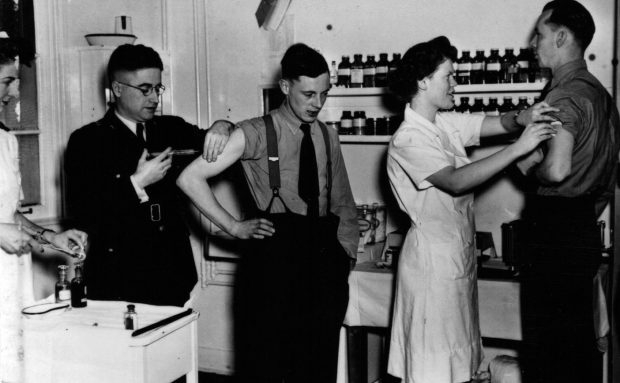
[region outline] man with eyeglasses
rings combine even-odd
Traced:
[[[110,56],[107,71],[114,102],[104,117],[73,132],[68,143],[65,162],[67,178],[69,210],[78,227],[89,233],[90,242],[85,267],[89,298],[101,300],[119,300],[160,305],[185,305],[197,280],[197,275],[187,230],[182,214],[180,194],[174,182],[186,157],[185,164],[201,153],[205,132],[175,116],[156,116],[160,96],[166,89],[161,83],[162,62],[157,52],[150,47],[126,44],[118,47]],[[174,155],[181,153],[189,156]]]

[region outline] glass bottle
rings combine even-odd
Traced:
[[[389,67],[388,57],[388,53],[380,53],[379,60],[376,65],[375,78],[375,86],[380,87],[387,87],[387,79]]]
[[[364,64],[363,71],[363,87],[375,87],[376,63],[374,55],[367,55],[367,59]]]
[[[137,314],[135,310],[135,305],[131,304],[127,304],[127,310],[124,314],[124,323],[125,329],[132,330],[134,330],[138,328],[138,319]]]
[[[75,276],[71,281],[71,306],[75,308],[86,307],[87,305],[86,284],[83,275],[82,268],[84,263],[80,262],[75,262],[74,267]]]
[[[388,82],[389,80],[390,73],[392,73],[396,70],[401,59],[401,54],[399,53],[393,53],[392,59],[389,63],[388,76]]]
[[[485,114],[485,106],[482,97],[476,97],[475,96],[473,105],[470,108],[470,113],[473,114]]]
[[[476,54],[472,60],[470,75],[470,84],[480,84],[484,83],[484,77],[486,58],[483,50],[477,50]]]
[[[342,112],[342,113],[340,121],[340,129],[339,134],[342,135],[349,135],[353,134],[353,118],[351,112],[352,111],[346,111],[346,110]]]
[[[387,135],[388,131],[387,122],[385,117],[378,117],[380,118],[376,118],[375,125],[375,134],[378,135]]]
[[[526,96],[521,96],[518,98],[518,102],[515,108],[517,110],[524,110],[530,107],[529,106]]]
[[[366,119],[365,128],[363,134],[366,135],[375,135],[376,133],[376,119],[374,118],[368,118]]]
[[[498,100],[496,97],[489,97],[489,101],[487,105],[484,107],[484,111],[485,115],[490,116],[499,116],[500,114]]]
[[[68,266],[64,265],[58,265],[58,279],[55,285],[55,297],[56,303],[68,303],[71,298],[71,294],[70,285],[67,279],[67,272]]]
[[[486,67],[484,79],[486,84],[498,84],[499,80],[501,68],[501,59],[499,55],[499,49],[491,49],[490,54],[486,60]]]
[[[355,54],[353,63],[351,65],[351,71],[350,88],[358,88],[363,86],[364,80],[364,76],[363,69],[364,65],[362,61],[362,54]]]
[[[511,83],[518,82],[518,64],[516,56],[514,54],[514,48],[506,48],[505,53],[501,60],[501,64],[500,83]]]
[[[351,69],[351,65],[349,60],[349,56],[343,55],[341,61],[338,66],[338,78],[337,85],[339,86],[350,87]]]
[[[336,61],[332,61],[331,63],[330,72],[330,85],[333,86],[337,86],[338,78],[338,73]]]
[[[503,102],[499,108],[500,115],[502,115],[510,111],[514,110],[516,106],[514,104],[512,100],[512,97],[508,96],[504,96],[506,97],[503,97]]]
[[[518,82],[525,83],[529,81],[530,59],[531,52],[530,52],[529,48],[521,48],[517,57],[518,69]]]
[[[472,68],[472,59],[470,56],[470,51],[463,50],[461,57],[457,61],[456,82],[461,85],[470,84],[470,72]]]
[[[364,111],[355,111],[353,115],[353,134],[356,135],[363,135],[365,130],[366,124],[366,116]]]
[[[457,112],[470,114],[470,110],[469,97],[460,97],[460,104],[456,107],[455,111]]]

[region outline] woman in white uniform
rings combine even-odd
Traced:
[[[476,372],[482,359],[482,351],[478,315],[473,205],[473,189],[516,160],[532,151],[541,142],[552,137],[555,131],[546,121],[552,121],[544,113],[555,110],[542,102],[519,114],[512,113],[499,117],[439,112],[453,107],[455,86],[453,62],[456,58],[456,49],[442,36],[408,49],[390,82],[390,89],[407,101],[403,122],[391,140],[388,151],[387,169],[392,189],[401,209],[408,214],[411,224],[399,258],[388,368],[389,373],[403,379],[403,383],[452,383],[469,381]],[[472,163],[467,157],[465,147],[479,144],[480,137],[521,131],[523,125],[532,121],[516,141],[493,155]]]
[[[21,315],[21,309],[26,305],[31,304],[34,300],[30,250],[34,248],[41,251],[38,241],[44,239],[69,252],[74,252],[78,248],[83,249],[86,243],[87,233],[75,230],[70,230],[60,233],[45,229],[33,223],[18,212],[21,190],[18,157],[18,144],[15,136],[8,133],[4,125],[0,121],[0,382],[20,383],[24,382]],[[18,95],[16,78],[18,77],[17,58],[17,45],[0,31],[0,113],[11,98]]]

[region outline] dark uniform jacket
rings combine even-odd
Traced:
[[[129,301],[162,305],[183,305],[197,280],[197,276],[186,225],[182,216],[181,192],[174,183],[184,163],[175,157],[172,167],[163,179],[145,188],[150,200],[142,204],[129,177],[135,172],[142,150],[135,134],[117,118],[111,108],[102,119],[78,129],[71,135],[67,149],[65,161],[68,191],[69,214],[76,219],[76,227],[89,233],[89,247],[85,267],[88,297],[92,299]],[[157,116],[146,124],[147,149],[149,153],[160,152],[169,146],[175,149],[202,149],[205,132],[179,118],[172,116]]]

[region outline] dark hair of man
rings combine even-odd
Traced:
[[[455,61],[457,54],[457,50],[445,36],[439,36],[427,42],[419,43],[408,49],[394,72],[389,75],[389,89],[408,103],[418,92],[418,81],[421,80],[435,72],[439,65],[448,59]]]
[[[583,5],[576,1],[572,0],[554,0],[546,4],[543,9],[543,12],[550,10],[552,11],[546,23],[558,26],[563,26],[567,28],[573,33],[578,44],[583,51],[588,47],[592,40],[595,30],[595,25],[592,17],[588,10]]]
[[[34,51],[26,41],[22,39],[8,38],[0,38],[0,65],[13,64],[19,56],[20,63],[29,66],[35,55]]]
[[[297,79],[301,76],[315,78],[324,73],[328,73],[329,71],[327,63],[322,55],[312,48],[302,43],[297,43],[290,46],[285,53],[281,61],[282,79],[292,80]]]
[[[107,72],[109,81],[114,81],[118,72],[125,71],[130,72],[142,69],[153,68],[163,70],[163,64],[159,55],[154,49],[143,45],[138,45],[124,44],[116,48],[111,55],[108,63]]]

